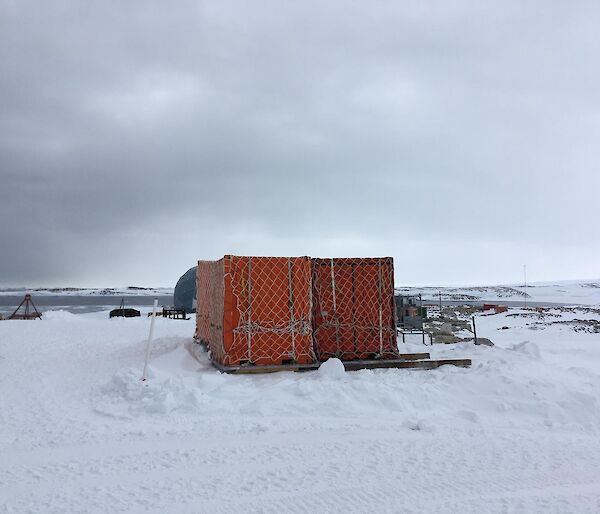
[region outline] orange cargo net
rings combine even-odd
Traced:
[[[336,357],[342,360],[399,358],[397,346],[394,301],[394,283],[393,258],[354,258],[312,259],[313,317],[314,341],[318,359],[322,361],[330,357]]]
[[[208,345],[212,359],[223,365],[233,366],[247,364],[256,364],[260,365],[315,362],[315,357],[312,347],[311,304],[311,262],[309,257],[250,257],[226,256],[218,261],[199,261],[197,271],[197,286],[198,296],[196,337]]]

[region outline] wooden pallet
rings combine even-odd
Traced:
[[[420,359],[409,360],[395,359],[393,360],[369,360],[347,361],[343,362],[346,371],[354,371],[364,369],[394,368],[403,369],[411,368],[414,369],[434,369],[444,365],[451,365],[461,367],[471,367],[471,359],[420,360]]]
[[[318,369],[320,363],[299,364],[295,363],[275,365],[252,365],[230,366],[225,366],[212,360],[212,365],[222,372],[230,374],[258,374],[285,371],[292,371],[296,372],[311,371]]]
[[[412,354],[401,354],[399,359],[364,360],[342,361],[347,372],[365,369],[395,368],[400,369],[434,369],[444,365],[452,365],[460,367],[471,367],[471,359],[454,359],[430,360],[430,353],[414,353]],[[300,372],[317,370],[322,363],[298,364],[258,365],[226,366],[216,362],[212,361],[212,365],[220,371],[229,374],[248,374],[269,373],[283,371],[289,371]],[[186,346],[191,354],[199,361],[206,362],[206,355],[200,344],[192,343]],[[200,352],[205,354],[203,361]]]

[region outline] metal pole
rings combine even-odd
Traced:
[[[142,378],[141,377],[142,382],[147,380],[147,369],[150,352],[151,343],[153,335],[158,299],[154,299],[154,301],[151,321],[146,351],[145,361]]]
[[[12,319],[19,310],[23,304],[26,300],[28,295],[25,295],[24,299],[22,301],[12,314],[10,315],[8,319]]]
[[[526,268],[526,264],[524,264],[524,293],[525,291],[524,301],[525,309],[527,309],[527,279]]]
[[[41,317],[41,315],[35,306],[30,296],[30,302],[33,309],[35,313],[40,315],[40,319]]]
[[[472,320],[473,329],[474,339],[474,344],[477,344],[476,326],[475,322],[475,318],[473,315]]]

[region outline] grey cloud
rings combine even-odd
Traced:
[[[301,3],[237,2],[185,2],[167,6],[162,2],[5,2],[0,9],[0,244],[0,285],[40,284],[172,284],[196,259],[229,253],[343,255],[391,255],[396,258],[397,280],[401,283],[518,281],[522,262],[528,262],[534,280],[598,276],[598,192],[599,74],[595,65],[600,9],[595,3],[523,2]],[[117,271],[111,266],[117,256],[125,264]]]

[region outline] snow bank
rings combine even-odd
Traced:
[[[131,368],[117,372],[107,385],[101,387],[96,395],[95,408],[96,412],[116,418],[131,418],[146,415],[165,415],[174,412],[193,412],[197,410],[199,405],[198,397],[199,391],[185,383],[185,380],[180,377],[162,374],[149,368],[148,380],[143,383],[140,379],[142,371],[136,368]]]
[[[341,360],[336,358],[329,358],[328,360],[322,363],[318,369],[319,376],[326,379],[339,380],[345,377],[345,369],[343,364]]]
[[[45,310],[43,314],[42,320],[47,321],[77,322],[80,318],[76,315],[65,310],[59,310]]]
[[[197,361],[184,349],[194,331],[194,321],[157,320],[147,383],[140,382],[149,319],[110,320],[105,316],[57,314],[40,322],[0,322],[0,387],[3,401],[0,416],[0,511],[33,512],[292,512],[299,509],[320,512],[597,512],[600,504],[600,334],[575,332],[563,324],[548,324],[540,330],[531,330],[529,312],[512,312],[477,318],[478,335],[494,340],[494,348],[465,343],[424,348],[417,338],[400,347],[404,352],[431,351],[433,358],[473,358],[471,369],[444,367],[431,371],[386,369],[345,372],[339,359],[330,359],[316,372],[224,376],[211,367],[205,353]],[[547,320],[574,320],[582,312],[557,312]]]
[[[539,348],[536,344],[529,341],[523,341],[523,342],[512,345],[510,349],[520,353],[528,356],[536,360],[541,360],[541,353]]]

